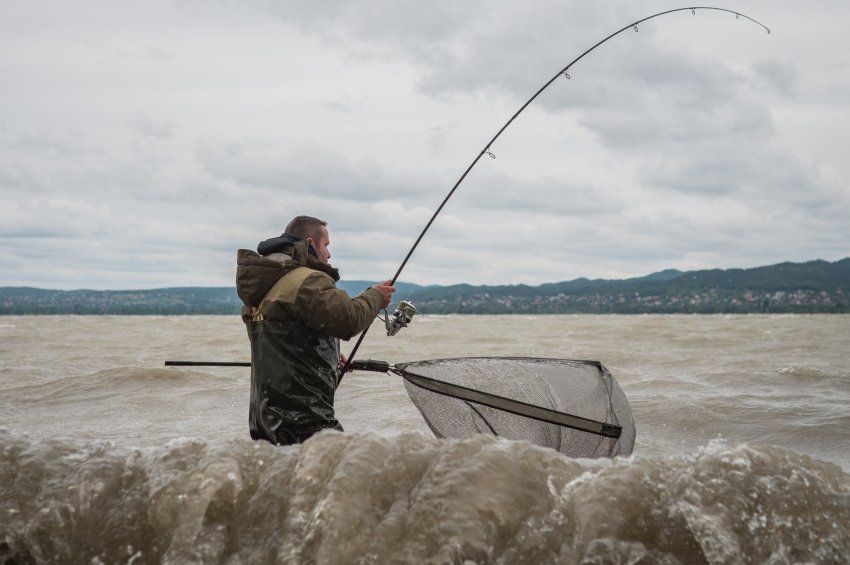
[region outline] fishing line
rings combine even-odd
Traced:
[[[507,121],[488,142],[462,174],[448,193],[427,223],[404,258],[395,274],[390,281],[394,285],[410,258],[429,229],[446,204],[472,169],[485,154],[491,158],[497,158],[491,149],[493,144],[516,118],[545,90],[557,79],[562,76],[566,79],[570,79],[569,69],[575,64],[595,49],[614,37],[627,30],[639,31],[638,26],[647,21],[668,14],[685,11],[690,11],[692,15],[696,15],[696,10],[717,11],[735,15],[736,20],[743,18],[758,25],[770,34],[770,28],[758,21],[740,12],[723,8],[707,6],[692,6],[663,11],[643,18],[631,23],[612,33],[586,50],[559,71],[533,94]],[[341,371],[340,380],[349,369],[361,344],[369,329],[368,326],[360,335]]]
[[[405,298],[405,300],[409,300],[412,295],[414,291],[419,285],[416,283],[412,283],[411,289],[410,290]]]

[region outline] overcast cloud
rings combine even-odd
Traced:
[[[349,280],[389,278],[434,209],[484,144],[535,90],[587,47],[631,21],[676,6],[667,2],[408,2],[188,1],[168,2],[4,2],[0,37],[0,284],[60,288],[131,288],[233,284],[236,251],[278,234],[294,214],[312,214],[330,221],[332,261]],[[748,267],[788,260],[839,259],[850,255],[850,164],[846,150],[850,119],[850,44],[845,27],[850,5],[837,0],[812,3],[764,0],[724,5],[763,21],[773,33],[731,15],[697,10],[657,18],[604,44],[551,86],[505,133],[467,179],[424,240],[401,278],[426,284],[552,282],[581,276],[619,278],[670,268]]]

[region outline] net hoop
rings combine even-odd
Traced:
[[[544,422],[618,440],[622,433],[622,426],[590,419],[553,410],[486,392],[424,376],[408,368],[410,366],[451,362],[494,360],[517,361],[533,363],[554,363],[575,364],[591,366],[600,371],[610,391],[613,378],[608,370],[598,361],[529,357],[470,357],[448,358],[397,364],[394,370],[409,383],[435,393],[456,398]]]

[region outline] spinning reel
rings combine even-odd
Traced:
[[[389,316],[386,309],[384,311],[385,316],[384,320],[388,336],[394,336],[403,328],[408,326],[416,312],[416,308],[409,301],[400,301],[392,316]]]

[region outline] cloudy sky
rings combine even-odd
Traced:
[[[347,279],[383,279],[391,276],[427,219],[468,164],[523,101],[585,48],[631,21],[682,4],[666,1],[552,2],[474,1],[234,1],[109,2],[0,2],[0,285],[106,289],[233,284],[236,251],[278,234],[293,215],[310,213],[330,222],[332,261]],[[669,268],[749,267],[788,260],[837,259],[850,255],[850,37],[846,29],[850,8],[846,0],[810,2],[736,0],[719,4],[762,20],[773,32],[722,12],[683,12],[657,18],[611,40],[583,60],[535,101],[492,147],[497,159],[482,158],[428,233],[401,278],[422,283],[540,283],[587,277],[622,278]]]

